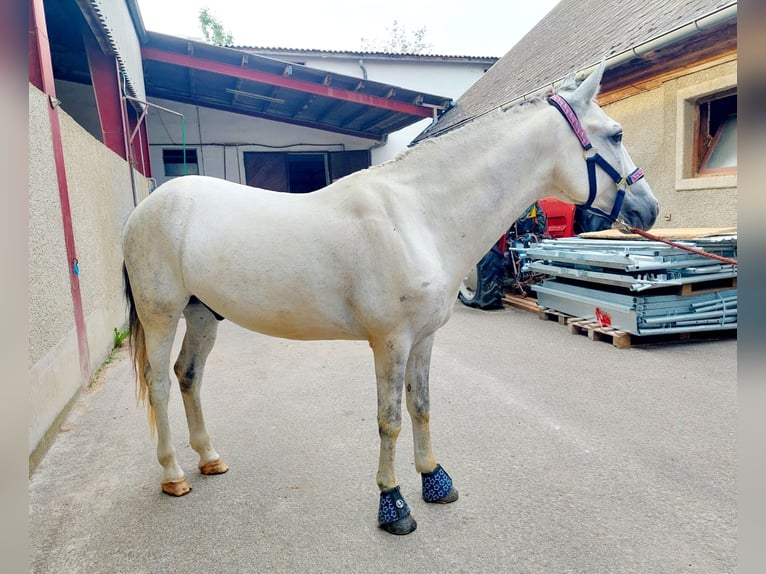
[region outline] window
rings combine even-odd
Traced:
[[[247,185],[277,191],[296,193],[307,193],[321,188],[346,175],[370,166],[370,150],[357,150],[355,151],[331,152],[265,152],[245,151],[242,156],[245,176]]]
[[[697,101],[697,125],[695,146],[695,176],[705,176],[736,173],[737,163],[737,98],[736,91],[729,91],[706,97]]]
[[[737,153],[736,144],[737,122],[737,77],[735,72],[700,81],[678,89],[676,97],[675,178],[675,191],[683,191],[725,189],[733,190],[737,188]]]
[[[186,169],[184,172],[184,149],[163,149],[163,160],[165,176],[171,177],[194,174],[199,174],[199,169],[197,157],[197,149],[185,149]]]

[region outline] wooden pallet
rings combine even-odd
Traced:
[[[573,317],[566,317],[566,324],[571,334],[586,335],[590,340],[611,342],[614,347],[621,349],[658,344],[681,343],[691,341],[702,341],[719,340],[737,337],[737,330],[733,329],[693,332],[670,333],[647,335],[636,335],[608,326],[603,326],[596,320]]]
[[[644,345],[661,344],[692,341],[718,340],[737,337],[737,329],[694,332],[658,334],[654,335],[636,335],[608,326],[602,326],[597,320],[575,317],[551,308],[541,307],[537,305],[535,300],[535,308],[527,309],[536,311],[541,320],[554,321],[561,325],[568,326],[570,333],[575,334],[586,335],[591,341],[610,341],[614,347],[622,349]]]
[[[585,319],[572,317],[567,320],[567,324],[571,334],[585,334],[590,340],[597,341],[604,340],[611,341],[612,345],[617,348],[627,348],[631,347],[631,334],[608,326],[603,326],[598,322],[591,319]]]
[[[566,325],[568,320],[573,318],[572,316],[567,314],[550,308],[546,308],[538,307],[538,317],[542,320],[546,320],[555,321],[562,325]]]

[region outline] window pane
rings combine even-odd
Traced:
[[[184,167],[183,163],[165,163],[165,176],[180,176],[184,175]],[[186,175],[199,175],[198,165],[197,163],[187,163],[186,168]]]
[[[737,166],[737,117],[735,113],[726,118],[719,128],[713,148],[707,160],[702,168],[710,170]]]
[[[184,149],[163,149],[163,160],[166,176],[180,176],[184,175]],[[186,159],[186,175],[199,174],[199,170],[197,158],[197,149],[186,149],[185,157]]]

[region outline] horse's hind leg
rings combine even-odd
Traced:
[[[203,474],[220,474],[227,471],[228,467],[213,448],[204,420],[201,403],[200,390],[205,363],[207,358],[215,343],[218,323],[211,311],[202,304],[194,303],[185,307],[186,330],[180,354],[174,366],[174,370],[178,378],[187,419],[191,446],[199,455],[198,467]]]
[[[430,362],[434,336],[433,334],[414,345],[410,353],[405,376],[407,408],[411,418],[413,429],[414,453],[416,470],[421,473],[424,501],[438,503],[450,503],[458,499],[458,492],[452,485],[452,480],[443,468],[437,463],[432,449],[430,433],[430,408],[429,385]]]
[[[170,355],[178,318],[171,315],[167,321],[163,320],[161,324],[156,323],[144,324],[146,355],[148,366],[147,380],[149,399],[156,427],[158,440],[157,449],[157,459],[163,468],[162,483],[163,492],[177,497],[190,492],[191,487],[177,461],[175,450],[172,444],[168,413],[168,406],[170,383],[169,371]]]

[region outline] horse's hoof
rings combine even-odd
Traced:
[[[211,475],[222,474],[228,471],[229,467],[221,459],[209,462],[200,467],[201,473],[205,475]]]
[[[179,497],[184,495],[191,491],[191,486],[185,478],[181,478],[173,481],[162,483],[162,491],[167,494],[173,496]]]
[[[410,514],[392,523],[378,525],[380,528],[392,534],[399,535],[406,535],[416,530],[417,524]]]
[[[409,507],[400,492],[399,486],[381,492],[378,516],[378,526],[390,533],[398,535],[405,535],[414,531],[417,526],[416,521],[411,517]]]
[[[423,498],[426,502],[433,503],[445,504],[453,502],[458,499],[458,492],[453,486],[451,478],[438,463],[436,467],[432,472],[422,474]]]

